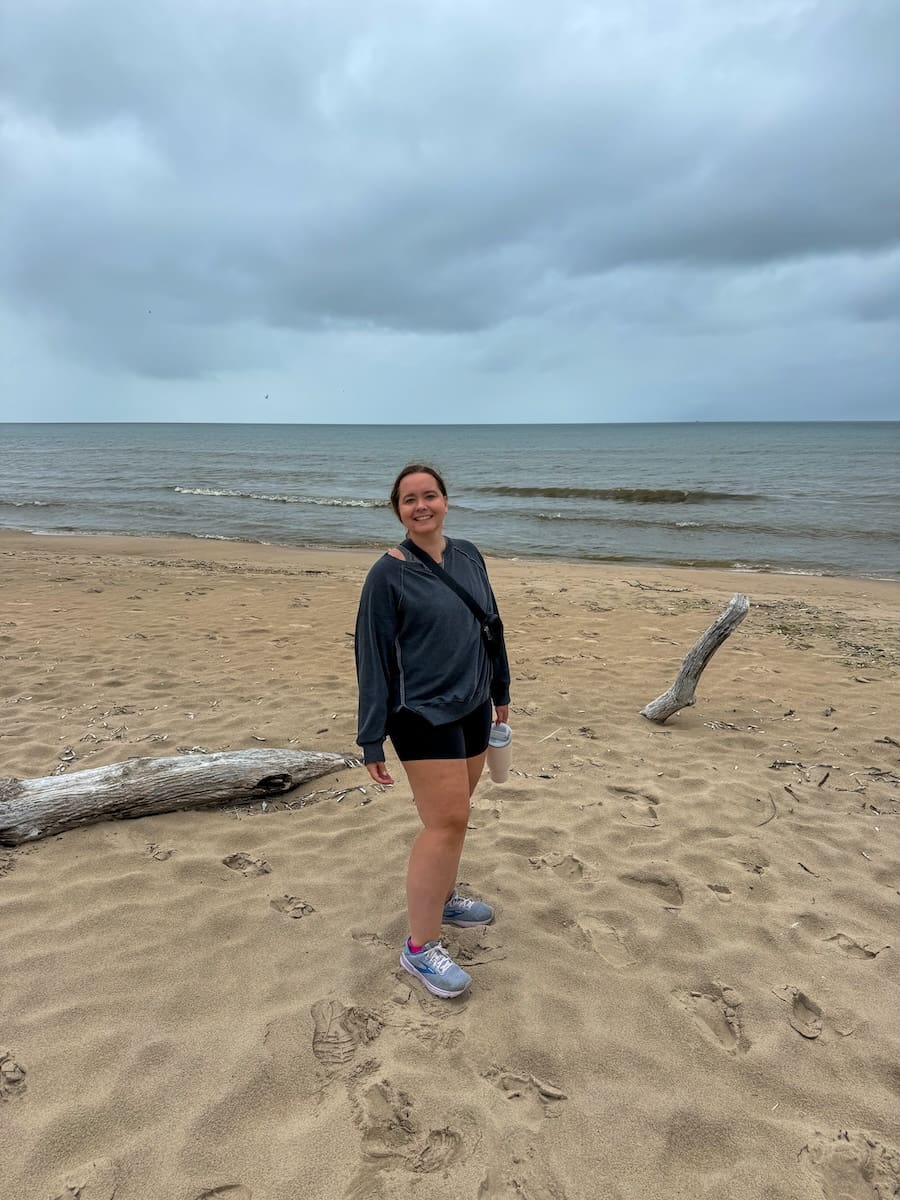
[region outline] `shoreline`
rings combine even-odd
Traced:
[[[683,561],[661,562],[615,557],[598,558],[585,556],[574,558],[561,555],[501,555],[488,550],[484,557],[498,563],[531,563],[538,567],[556,563],[565,566],[578,566],[628,570],[720,572],[742,576],[834,580],[855,580],[896,585],[900,584],[900,575],[850,574],[813,569]],[[88,542],[145,542],[223,545],[257,547],[283,553],[312,554],[322,553],[349,554],[377,553],[381,547],[387,548],[387,541],[369,544],[343,545],[278,542],[221,535],[175,534],[154,534],[96,531],[26,530],[0,525],[0,547],[7,536],[14,538],[49,540],[57,538],[65,544],[82,539]]]

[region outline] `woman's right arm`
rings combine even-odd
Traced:
[[[384,768],[384,743],[389,712],[391,674],[394,661],[397,626],[396,596],[382,561],[368,574],[361,596],[355,629],[355,652],[359,694],[358,732],[357,741],[363,751],[364,761],[374,779],[385,784],[394,782]],[[376,775],[371,768],[380,765],[381,771]]]

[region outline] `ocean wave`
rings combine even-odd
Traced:
[[[7,500],[0,500],[0,507],[62,507],[62,504],[58,502],[51,502],[36,500],[25,500],[21,501]]]
[[[726,501],[754,501],[763,498],[756,494],[721,492],[696,489],[652,488],[647,489],[622,487],[601,489],[570,487],[543,487],[497,485],[476,487],[472,490],[499,496],[534,498],[549,498],[607,500],[626,503],[700,503]]]
[[[222,497],[252,500],[271,503],[308,505],[347,508],[374,508],[387,507],[389,502],[385,500],[378,500],[335,497],[302,497],[278,494],[274,495],[257,493],[229,489],[195,488],[176,486],[171,489],[178,494],[211,497]]]
[[[700,521],[644,518],[635,516],[612,517],[579,513],[549,512],[516,513],[519,520],[561,521],[575,525],[585,523],[598,527],[689,531],[697,530],[703,533],[723,533],[730,536],[759,535],[779,540],[789,541],[795,537],[824,542],[848,537],[861,542],[882,542],[900,546],[900,534],[892,530],[870,529],[859,531],[786,525],[778,526],[754,522]]]

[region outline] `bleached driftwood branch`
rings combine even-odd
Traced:
[[[223,802],[246,803],[285,793],[305,782],[352,764],[338,754],[267,748],[163,758],[141,758],[64,775],[31,779],[0,778],[0,845],[16,845],[94,822],[203,807]]]
[[[716,620],[701,636],[685,657],[675,681],[667,691],[646,705],[641,711],[641,715],[654,722],[663,723],[676,712],[695,703],[695,690],[700,676],[714,653],[741,622],[749,610],[749,600],[746,595],[738,593],[733,596],[729,604]]]

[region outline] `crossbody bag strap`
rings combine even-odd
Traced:
[[[486,621],[488,615],[467,591],[457,583],[455,579],[428,554],[410,540],[406,540],[403,545],[420,561],[425,565],[468,606],[481,625]]]

